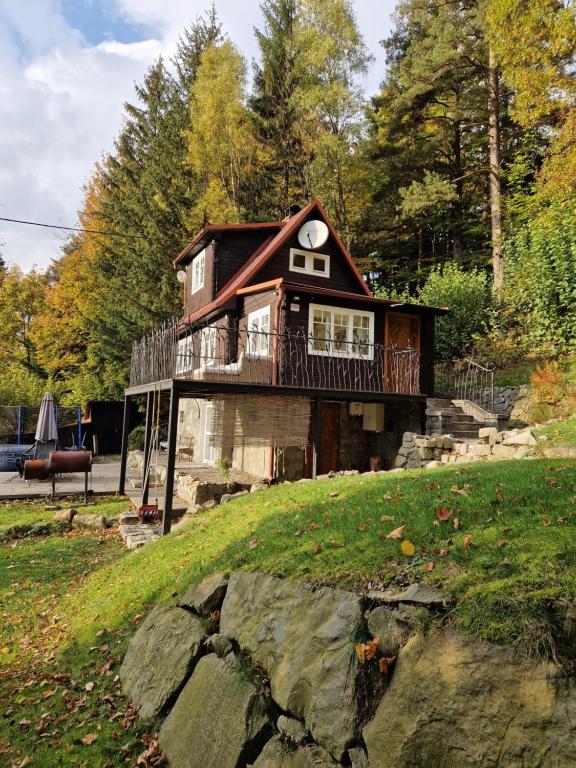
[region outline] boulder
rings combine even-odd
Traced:
[[[232,638],[268,671],[273,698],[284,711],[297,719],[304,720],[314,738],[338,761],[355,736],[357,717],[355,681],[358,663],[353,650],[352,636],[362,617],[362,604],[360,596],[349,592],[285,581],[276,577],[255,573],[233,573],[221,611],[220,630]]]
[[[533,446],[537,444],[536,440],[530,429],[525,429],[520,431],[512,431],[504,433],[503,444],[506,446]]]
[[[287,743],[277,736],[271,739],[265,746],[262,752],[254,764],[252,768],[336,768],[336,764],[328,753],[318,745],[303,745],[295,749],[292,744]]]
[[[282,715],[278,719],[277,726],[279,733],[286,737],[291,741],[298,745],[304,741],[309,737],[309,733],[304,725],[301,721]]]
[[[468,448],[468,454],[477,457],[484,457],[490,455],[491,449],[489,444],[480,443],[478,444],[471,444]]]
[[[87,514],[77,514],[73,517],[72,524],[73,528],[99,529],[103,529],[107,527],[106,517],[101,515]]]
[[[233,651],[233,645],[230,639],[226,636],[220,633],[216,633],[208,637],[205,643],[205,647],[214,653],[220,658],[224,658]]]
[[[76,508],[70,507],[72,508],[68,508],[56,511],[53,518],[53,522],[65,523],[69,525],[72,524],[73,518],[76,516],[77,512]]]
[[[393,611],[385,607],[378,607],[368,614],[367,622],[368,628],[373,637],[379,637],[378,646],[383,656],[388,657],[396,656],[401,648],[406,642],[410,635],[410,628],[406,623],[398,619],[395,615]]]
[[[269,488],[269,484],[264,482],[258,482],[253,484],[252,484],[250,488],[250,493],[253,493],[268,489]]]
[[[425,640],[415,636],[401,651],[389,686],[376,711],[374,718],[363,730],[370,768],[438,768],[560,768],[576,765],[576,696],[568,681],[554,675],[554,668],[550,664],[522,661],[508,649],[445,630]]]
[[[202,645],[205,633],[201,620],[181,608],[158,605],[149,614],[131,640],[119,672],[124,692],[128,695],[139,709],[139,715],[145,719],[165,713],[172,704],[189,677],[202,653]]]
[[[516,451],[516,447],[508,445],[500,444],[495,444],[492,448],[493,455],[502,458],[514,458]]]
[[[348,755],[350,763],[351,768],[369,768],[368,758],[366,752],[360,747],[356,747],[348,750]]]
[[[485,443],[491,445],[495,444],[498,433],[498,428],[492,427],[479,428],[479,439]]]
[[[272,726],[268,719],[266,702],[253,683],[248,681],[232,663],[211,654],[201,659],[160,730],[159,743],[172,768],[235,768],[252,763],[272,734]]]
[[[220,609],[225,596],[228,585],[228,577],[222,573],[217,573],[206,578],[200,583],[189,588],[181,600],[179,604],[182,607],[188,608],[203,616],[207,616]]]
[[[235,499],[249,494],[250,492],[247,490],[242,490],[235,493],[229,493],[223,494],[220,500],[220,504],[225,504]]]

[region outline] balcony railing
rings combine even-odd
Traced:
[[[130,386],[134,387],[172,378],[211,382],[233,382],[247,384],[264,384],[290,387],[385,393],[419,394],[420,356],[417,349],[402,349],[373,343],[359,336],[351,338],[311,336],[301,329],[290,329],[282,333],[269,332],[245,326],[208,325],[199,328],[183,327],[173,322],[133,344]]]

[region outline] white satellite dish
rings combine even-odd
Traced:
[[[298,233],[298,239],[301,246],[308,249],[315,249],[320,247],[326,243],[329,235],[329,231],[327,226],[322,220],[310,220],[301,227]]]
[[[177,279],[179,283],[184,284],[186,280],[186,272],[183,270],[179,270],[177,273]]]

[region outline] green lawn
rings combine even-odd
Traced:
[[[46,502],[37,500],[29,501],[16,500],[0,502],[0,538],[5,535],[7,531],[17,526],[30,526],[53,520],[54,510],[46,509]],[[126,507],[126,501],[112,497],[107,499],[97,498],[94,503],[89,503],[85,508],[82,502],[76,503],[72,500],[58,500],[57,505],[62,508],[74,506],[78,509],[79,513],[94,513],[111,516],[117,514]]]
[[[123,550],[112,532],[96,535],[71,533],[10,542],[0,547],[0,583],[3,621],[0,630],[0,658],[3,665],[0,696],[10,704],[2,719],[0,742],[12,746],[6,764],[18,765],[26,757],[41,768],[66,765],[104,766],[135,765],[135,757],[145,749],[146,734],[135,721],[114,679],[127,641],[149,607],[158,601],[173,601],[190,584],[216,570],[255,569],[348,588],[421,580],[441,586],[456,601],[447,619],[458,628],[541,655],[570,655],[558,642],[562,618],[553,601],[576,593],[576,461],[541,460],[518,462],[484,463],[425,471],[350,477],[300,484],[289,484],[245,497],[187,520],[165,539],[132,553]],[[408,557],[401,552],[401,541],[385,537],[399,525],[416,550]],[[450,511],[450,519],[440,523],[436,513],[440,507]]]

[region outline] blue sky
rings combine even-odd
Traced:
[[[211,4],[194,0],[0,0],[0,216],[74,226],[82,201],[83,187],[102,154],[110,150],[121,125],[123,103],[133,98],[133,84],[140,81],[149,65],[161,54],[168,58],[182,29]],[[65,235],[54,231],[0,222],[0,250],[5,260],[29,270],[34,264],[44,269],[58,255]],[[353,0],[358,25],[375,60],[363,86],[370,95],[376,91],[384,71],[384,53],[379,43],[390,31],[394,0]],[[249,60],[257,55],[252,28],[261,24],[260,1],[216,0],[216,8],[227,33]]]

